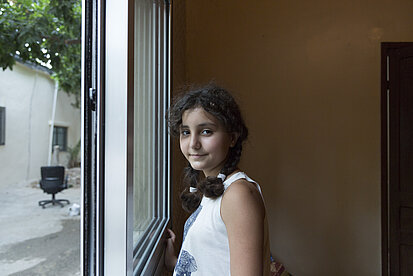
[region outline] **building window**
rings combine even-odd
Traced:
[[[53,147],[57,145],[59,146],[60,151],[66,151],[67,149],[67,127],[65,127],[55,126],[53,132]]]
[[[0,145],[5,145],[5,122],[6,122],[5,118],[6,114],[5,111],[5,107],[0,107]]]

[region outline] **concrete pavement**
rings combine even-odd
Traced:
[[[80,187],[76,185],[57,194],[55,198],[68,199],[71,203],[63,207],[50,205],[44,209],[38,206],[38,201],[51,198],[51,195],[45,194],[42,190],[27,183],[22,182],[6,189],[0,189],[0,276],[13,275],[40,275],[44,276],[53,275],[69,276],[80,275],[80,216],[70,216],[68,208],[74,203],[80,204]]]

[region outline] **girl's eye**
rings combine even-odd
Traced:
[[[213,133],[211,130],[207,129],[204,130],[203,129],[201,133],[205,135],[209,135]]]
[[[189,135],[189,131],[187,130],[181,130],[181,136],[185,136]]]

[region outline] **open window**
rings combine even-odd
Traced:
[[[83,130],[84,137],[82,147],[84,153],[82,162],[83,182],[82,264],[84,275],[156,275],[161,272],[163,265],[163,235],[170,218],[170,142],[165,115],[170,99],[170,4],[166,1],[142,0],[84,1],[83,74],[82,110]]]

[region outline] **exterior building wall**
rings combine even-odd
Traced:
[[[40,179],[40,167],[46,165],[48,160],[49,136],[55,86],[48,73],[22,64],[18,63],[10,70],[0,71],[0,106],[6,107],[6,130],[5,145],[0,145],[0,189],[23,181],[34,181]],[[62,91],[59,91],[56,105],[55,126],[63,126],[68,128],[67,143],[68,147],[73,147],[80,140],[80,109],[76,108],[70,104],[75,100]],[[69,154],[62,151],[59,156],[60,165],[67,165]]]

